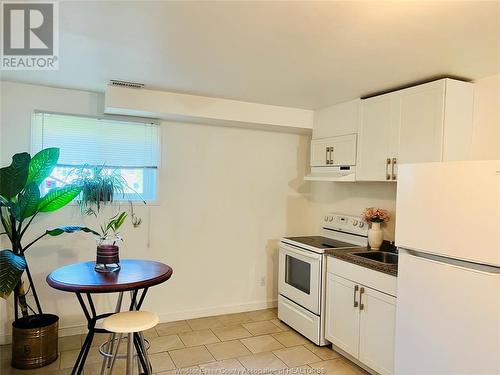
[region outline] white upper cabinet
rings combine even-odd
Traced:
[[[472,133],[473,84],[449,79],[443,79],[363,100],[361,104],[361,115],[358,134],[358,155],[356,179],[366,181],[397,181],[397,166],[401,163],[413,163],[452,160],[467,160],[470,156],[470,141]]]
[[[313,139],[311,143],[311,167],[317,167],[342,166],[348,166],[355,165],[356,159],[356,144],[357,134],[351,134],[347,135],[318,139]]]
[[[363,100],[361,110],[361,122],[358,134],[358,153],[356,179],[369,181],[391,180],[392,157],[396,157],[397,153],[399,134],[399,97],[392,93]]]
[[[311,153],[310,158],[311,174],[304,178],[308,180],[337,181],[354,181],[354,167],[356,163],[357,149],[357,135],[359,118],[360,98],[347,102],[314,111],[314,124],[311,145]]]
[[[428,84],[417,86],[406,90],[402,90],[399,96],[400,114],[400,132],[398,152],[399,163],[429,162],[441,160],[442,129],[444,109],[445,86],[442,80]]]
[[[357,133],[359,119],[360,99],[356,99],[354,100],[338,104],[332,106],[317,110],[314,113],[314,121],[312,139],[326,138],[343,135]]]
[[[314,123],[311,147],[311,174],[326,174],[335,172],[342,166],[348,166],[353,178],[345,181],[397,181],[399,163],[410,163],[464,160],[470,159],[470,146],[473,128],[473,84],[450,79],[442,79],[363,100],[358,99],[314,111]]]
[[[442,156],[442,161],[451,161],[470,160],[472,156],[471,153],[471,142],[474,129],[473,124],[474,85],[471,83],[448,79],[446,82],[445,107],[443,123],[443,133]]]
[[[311,148],[310,165],[313,167],[318,167],[329,166],[330,160],[330,138],[326,138],[322,139],[311,140]]]

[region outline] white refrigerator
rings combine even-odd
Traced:
[[[500,374],[500,160],[400,165],[397,190],[396,244],[400,250],[398,276],[395,364],[395,373],[401,375],[436,375],[448,374],[487,375]]]

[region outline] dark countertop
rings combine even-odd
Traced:
[[[352,255],[352,253],[356,252],[369,251],[370,249],[366,247],[358,247],[360,248],[342,249],[329,249],[325,250],[325,254],[342,260],[354,264],[397,277],[398,271],[398,264],[386,264],[378,262],[373,260]]]

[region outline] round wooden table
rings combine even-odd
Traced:
[[[172,268],[160,262],[145,260],[124,259],[120,263],[121,269],[115,272],[103,273],[94,271],[95,262],[85,262],[67,265],[55,270],[47,276],[47,283],[52,287],[62,291],[75,293],[87,320],[89,331],[72,371],[72,374],[81,374],[89,351],[92,345],[93,338],[95,333],[109,333],[102,328],[96,328],[96,322],[116,312],[97,314],[92,298],[93,293],[119,293],[119,303],[116,310],[120,310],[123,292],[131,291],[131,299],[129,310],[139,310],[143,304],[148,288],[162,283],[168,280],[172,274]],[[150,373],[151,367],[146,355],[142,337],[138,334],[134,334],[134,344],[141,365],[145,373]],[[84,301],[83,294],[86,298],[89,305]]]

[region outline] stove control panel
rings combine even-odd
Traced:
[[[354,216],[332,213],[324,215],[322,226],[324,229],[328,229],[363,236],[367,236],[368,226],[359,216]]]

